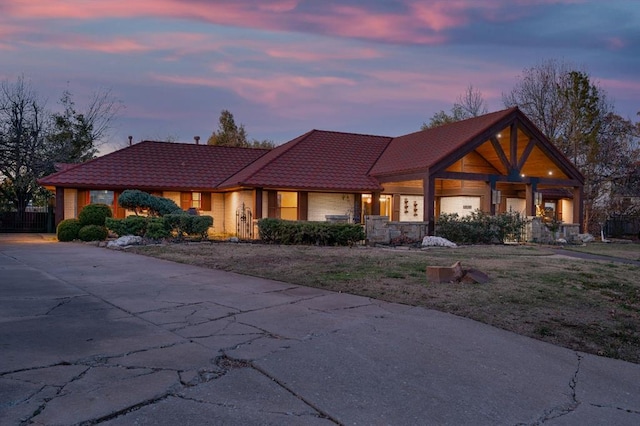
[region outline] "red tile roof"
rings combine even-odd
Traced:
[[[501,120],[516,112],[516,107],[461,121],[452,123],[394,138],[380,158],[371,169],[371,175],[378,176],[423,170],[452,154]]]
[[[367,174],[392,139],[388,137],[327,131],[313,130],[297,138],[272,150],[252,164],[222,183],[221,187],[231,187],[244,186],[278,188],[288,188],[306,190],[319,190],[364,191],[381,189],[379,183],[372,177]]]
[[[214,188],[230,176],[255,161],[270,150],[258,149],[147,141],[139,143],[89,161],[60,171],[40,179],[38,183],[48,186],[106,189],[190,190],[202,190]]]

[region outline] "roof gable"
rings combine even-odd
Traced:
[[[144,141],[106,155],[62,170],[38,180],[40,184],[63,187],[121,189],[197,190],[214,188],[229,177],[267,153],[270,150],[149,141]]]
[[[376,190],[380,188],[379,184],[368,172],[392,139],[387,137],[317,130],[313,130],[287,143],[277,147],[243,170],[226,180],[221,186],[226,187],[243,186],[327,190]]]
[[[375,176],[379,176],[427,169],[443,159],[453,154],[509,115],[514,113],[518,109],[512,108],[461,121],[452,123],[394,138],[388,147],[372,169],[371,174]]]

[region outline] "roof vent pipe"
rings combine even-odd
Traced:
[[[194,138],[196,145],[199,145],[200,137],[201,136],[194,136]]]
[[[133,137],[132,136],[128,136],[129,144],[130,147],[132,145],[132,141]]]

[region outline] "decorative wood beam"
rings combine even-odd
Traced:
[[[506,156],[506,155],[499,142],[495,136],[490,137],[490,141],[500,160],[503,165],[508,173],[512,169],[515,164],[516,163],[510,163]]]
[[[513,121],[510,127],[510,150],[511,164],[515,166],[518,162],[517,157],[518,146],[517,145],[517,134],[518,128],[517,121]]]
[[[528,143],[524,150],[519,162],[517,164],[516,168],[519,174],[522,169],[526,161],[531,153],[533,149],[536,145],[536,140],[532,138],[530,138]]]

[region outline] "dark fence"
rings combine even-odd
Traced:
[[[623,215],[619,215],[617,216],[611,216],[606,222],[604,228],[605,237],[618,237],[632,236],[640,238],[640,217]]]
[[[0,233],[55,233],[55,219],[53,209],[49,209],[43,212],[32,211],[28,211],[21,214],[17,212],[6,212],[0,213]]]

